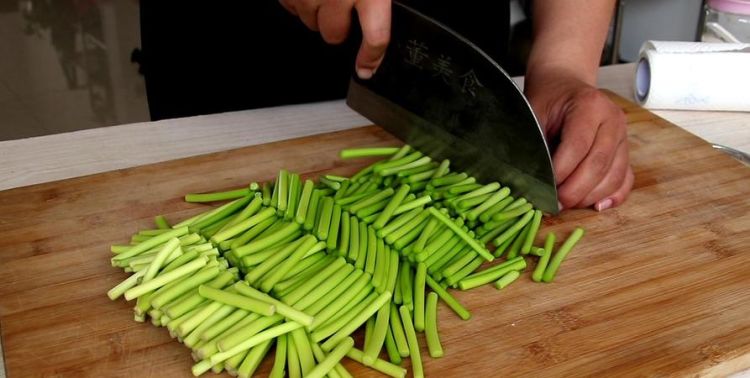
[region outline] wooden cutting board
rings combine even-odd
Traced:
[[[528,276],[501,292],[490,286],[456,294],[474,315],[470,321],[462,321],[442,304],[439,313],[439,325],[446,356],[433,361],[424,353],[427,376],[614,376],[721,375],[750,367],[750,169],[711,148],[708,144],[631,103],[616,98],[628,114],[631,153],[636,179],[633,193],[625,206],[599,214],[591,210],[566,211],[559,217],[545,220],[543,232],[556,231],[561,237],[580,224],[588,233],[564,264],[554,284],[532,283]],[[192,362],[187,349],[170,338],[165,330],[132,321],[131,302],[109,301],[104,292],[127,276],[110,266],[108,245],[127,242],[132,233],[151,226],[153,215],[164,214],[171,220],[179,220],[204,209],[201,205],[183,203],[182,194],[223,189],[272,178],[281,167],[312,176],[325,172],[351,174],[364,164],[337,160],[337,152],[344,147],[394,145],[398,142],[378,127],[363,128],[258,146],[0,192],[0,323],[8,377],[37,376],[189,376]],[[356,375],[377,375],[372,371],[348,360],[347,367]]]

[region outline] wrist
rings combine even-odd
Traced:
[[[529,87],[542,86],[551,81],[559,81],[578,82],[590,86],[595,86],[596,82],[598,67],[589,68],[579,62],[562,60],[555,60],[543,58],[533,59],[529,58],[526,71],[525,81]]]
[[[595,75],[584,73],[567,65],[546,63],[537,65],[529,65],[525,82],[524,92],[545,132],[545,135],[548,139],[559,133],[565,115],[570,109],[576,98],[584,94],[590,94],[596,91],[595,86],[591,83],[595,82]]]

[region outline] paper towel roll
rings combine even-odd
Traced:
[[[641,47],[640,60],[636,68],[635,83],[635,98],[643,106],[654,109],[713,110],[734,111],[750,111],[750,44],[648,41]]]

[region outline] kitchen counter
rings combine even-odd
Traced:
[[[346,107],[343,101],[328,102],[235,112],[93,129],[26,139],[0,142],[0,154],[4,163],[0,168],[0,190],[180,158],[280,140],[346,129],[368,124],[368,121]],[[660,116],[710,142],[723,144],[750,153],[750,113],[654,111]],[[600,75],[599,85],[627,98],[631,98],[633,64],[604,67]],[[0,369],[0,377],[4,376]]]

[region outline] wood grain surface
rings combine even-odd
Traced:
[[[617,99],[628,114],[631,155],[636,178],[634,192],[624,206],[598,214],[591,210],[566,211],[559,217],[545,219],[543,232],[556,231],[559,238],[581,224],[588,233],[566,261],[553,284],[536,284],[527,276],[500,292],[490,285],[456,295],[473,313],[473,318],[463,322],[441,303],[439,325],[446,356],[440,359],[430,359],[423,344],[426,374],[433,377],[485,376],[626,376],[722,375],[750,367],[750,169],[711,148],[708,144],[631,103]],[[271,178],[281,167],[314,176],[324,172],[350,174],[364,164],[337,160],[337,152],[344,147],[394,145],[398,142],[376,126],[357,129],[268,144],[0,192],[0,323],[8,377],[43,376],[133,376],[144,377],[189,376],[192,360],[186,347],[169,338],[166,330],[132,321],[132,303],[107,300],[106,291],[127,276],[110,266],[108,245],[127,242],[134,231],[151,227],[152,216],[165,213],[170,220],[180,220],[203,209],[201,205],[183,203],[182,194],[223,189]],[[373,371],[347,360],[346,366],[357,376],[377,376]],[[268,357],[261,371],[267,371],[271,362]]]

